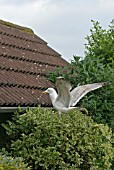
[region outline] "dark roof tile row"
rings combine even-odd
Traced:
[[[20,106],[18,105],[25,106],[35,106],[39,104],[39,105],[44,106],[51,106],[50,100],[48,95],[44,95],[42,94],[42,90],[30,89],[19,87],[20,88],[16,87],[0,86],[0,96],[3,96],[0,101],[0,105],[11,106]]]
[[[50,70],[53,71],[55,70],[55,67],[53,66],[51,66],[47,64],[47,65],[43,63],[38,63],[34,62],[26,61],[23,62],[23,60],[19,60],[15,58],[13,59],[10,57],[8,57],[0,56],[0,66],[1,68],[5,68],[11,70],[24,71],[28,73],[43,74],[47,74]]]
[[[32,87],[36,88],[36,86],[39,90],[39,88],[44,89],[48,88],[49,86],[53,87],[51,86],[55,87],[53,85],[45,76],[29,74],[24,74],[19,72],[15,72],[11,70],[8,71],[4,69],[0,71],[0,83],[5,83],[21,85],[23,86],[23,85]]]
[[[24,61],[24,60],[26,61],[42,63],[50,65],[61,66],[67,65],[68,63],[63,59],[59,56],[55,57],[52,55],[40,53],[38,53],[21,49],[15,47],[9,46],[6,45],[6,47],[3,43],[3,46],[0,42],[0,56],[9,57],[20,59]]]

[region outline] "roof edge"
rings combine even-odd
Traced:
[[[0,114],[3,113],[12,113],[16,111],[19,111],[19,109],[23,110],[23,111],[29,108],[32,109],[34,109],[38,107],[39,106],[33,107],[28,107],[30,106],[24,107],[19,106],[17,107],[0,107]],[[42,107],[45,109],[54,109],[51,107]]]
[[[27,33],[34,34],[34,31],[30,28],[22,26],[15,24],[13,24],[13,23],[2,20],[0,20],[0,24],[3,25],[17,29]]]

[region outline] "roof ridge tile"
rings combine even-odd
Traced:
[[[48,44],[45,42],[41,43],[41,42],[29,39],[30,38],[25,38],[18,36],[14,34],[7,33],[3,31],[0,31],[0,35],[1,34],[12,37],[23,40],[36,43],[41,44]]]
[[[8,27],[22,31],[26,33],[33,34],[34,34],[34,31],[30,28],[23,26],[19,26],[21,25],[14,24],[10,22],[5,21],[0,19],[0,24]]]

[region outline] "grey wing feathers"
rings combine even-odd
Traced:
[[[56,103],[60,105],[60,104],[64,106],[65,107],[69,107],[71,98],[70,92],[71,86],[69,82],[65,81],[61,78],[58,78],[56,82],[56,86],[58,91],[58,96],[56,100]]]
[[[90,84],[79,86],[75,88],[71,91],[71,101],[70,105],[73,106],[75,106],[83,96],[84,96],[89,92],[99,88],[106,84],[106,82],[103,82],[99,83]]]

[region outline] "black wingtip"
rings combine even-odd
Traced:
[[[103,82],[103,86],[108,85],[112,84],[110,83],[112,82]]]

